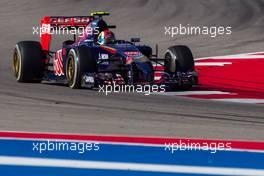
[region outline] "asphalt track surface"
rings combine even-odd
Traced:
[[[91,11],[100,10],[110,11],[113,15],[108,19],[118,26],[115,32],[118,38],[128,38],[134,36],[139,36],[147,43],[153,45],[158,42],[163,52],[167,46],[178,44],[186,44],[192,49],[195,57],[232,54],[247,52],[263,51],[264,36],[263,32],[264,18],[264,1],[250,0],[219,1],[201,0],[173,0],[109,1],[55,0],[51,1],[29,0],[20,1],[0,0],[0,7],[1,36],[0,45],[0,130],[19,131],[31,131],[117,135],[162,136],[225,139],[250,140],[264,140],[264,110],[263,105],[216,102],[171,96],[160,96],[156,95],[146,96],[139,94],[111,94],[107,96],[92,90],[72,90],[66,86],[43,84],[17,84],[11,72],[11,59],[13,47],[17,41],[35,39],[39,37],[32,35],[32,26],[35,26],[44,15],[88,15]],[[214,26],[227,25],[232,25],[232,35],[219,37],[213,39],[207,36],[185,36],[173,39],[164,35],[164,25],[173,25],[185,24]]]

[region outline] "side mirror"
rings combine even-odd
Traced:
[[[115,29],[116,27],[116,25],[108,25],[107,27],[110,29]]]
[[[134,43],[140,42],[140,38],[131,38],[131,42]]]

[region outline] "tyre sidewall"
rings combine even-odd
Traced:
[[[69,87],[72,88],[79,88],[80,85],[79,80],[79,74],[80,70],[79,67],[80,69],[79,64],[80,66],[78,56],[75,49],[71,49],[69,52],[67,59],[66,68],[67,69],[68,69],[69,59],[71,56],[74,60],[74,66],[75,68],[73,80],[72,84],[70,81],[69,83]],[[68,70],[66,70],[66,73],[68,79]]]
[[[169,68],[168,68],[170,72],[180,71],[181,72],[189,72],[194,71],[194,61],[193,56],[190,49],[186,46],[182,45],[178,45],[170,47],[169,47],[165,54],[165,57],[168,53],[170,55],[171,59],[170,61]]]
[[[72,84],[69,84],[70,87],[74,89],[76,88],[80,88],[82,83],[82,77],[84,73],[95,73],[97,69],[96,68],[96,62],[93,56],[92,51],[90,48],[84,47],[76,47],[78,48],[74,48],[69,51],[69,54],[67,58],[66,69],[69,67],[67,65],[69,61],[69,56],[72,55],[74,59],[75,69],[74,75],[74,79]],[[67,69],[66,72],[67,74]]]

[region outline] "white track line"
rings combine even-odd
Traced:
[[[253,104],[264,103],[264,99],[253,99],[237,98],[225,98],[221,99],[209,99],[212,100],[217,101],[228,102],[243,103],[249,103]]]
[[[195,66],[221,66],[230,65],[233,63],[231,62],[197,62],[196,61]]]
[[[210,59],[264,59],[264,55],[253,55],[255,54],[264,53],[262,52],[257,52],[253,53],[244,53],[232,55],[220,56],[216,56],[208,57],[198,58],[194,60],[196,61]]]
[[[234,168],[214,167],[194,166],[172,165],[148,164],[131,163],[111,162],[89,161],[74,160],[56,159],[43,159],[39,158],[17,157],[10,157],[2,156],[0,159],[0,165],[26,166],[45,167],[63,167],[68,168],[91,169],[99,169],[114,170],[137,171],[153,172],[176,173],[186,173],[199,174],[222,175],[232,175],[247,176],[251,175],[252,176],[264,176],[264,170],[258,169],[250,169]]]
[[[177,96],[182,95],[180,96],[189,95],[227,95],[232,94],[234,93],[219,91],[179,91],[177,92],[161,92],[153,93],[151,94],[162,95],[173,96],[175,95]]]

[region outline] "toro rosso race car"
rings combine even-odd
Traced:
[[[107,12],[96,12],[88,16],[74,16],[70,17],[54,16],[46,16],[41,21],[41,42],[33,41],[22,41],[17,43],[14,50],[13,59],[13,70],[15,77],[18,82],[38,82],[45,81],[68,84],[70,88],[79,88],[84,87],[91,88],[95,88],[103,84],[123,84],[136,85],[155,84],[164,85],[168,88],[173,88],[189,89],[194,85],[198,84],[198,76],[194,68],[194,60],[190,49],[186,46],[180,45],[169,47],[166,52],[164,58],[158,58],[158,45],[154,54],[150,46],[138,44],[141,39],[132,37],[131,41],[117,40],[111,29],[116,27],[108,24],[104,21],[103,17],[110,14]],[[54,52],[50,50],[52,32],[57,30],[74,29],[78,29],[82,27],[84,32],[82,36],[76,36],[75,32],[72,40],[63,41],[62,48]]]

